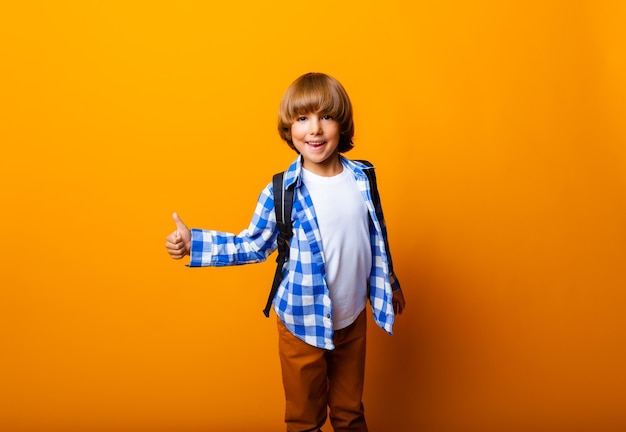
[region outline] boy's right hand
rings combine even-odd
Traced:
[[[180,259],[187,255],[190,253],[191,239],[191,232],[178,216],[177,213],[173,213],[173,219],[176,225],[177,229],[166,237],[166,244],[165,244],[167,251],[173,259]]]

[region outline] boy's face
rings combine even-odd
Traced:
[[[340,139],[340,130],[339,123],[331,117],[317,113],[308,113],[297,117],[291,126],[291,137],[294,145],[303,158],[303,167],[312,172],[321,175],[335,175],[340,167],[338,156],[338,147]]]

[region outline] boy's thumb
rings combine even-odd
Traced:
[[[172,216],[178,230],[184,229],[182,230],[188,230],[188,229],[175,211]]]

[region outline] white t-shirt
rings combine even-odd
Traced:
[[[322,177],[303,169],[303,180],[312,200],[322,240],[324,261],[326,272],[326,281],[329,287],[333,313],[333,330],[341,329],[351,325],[365,307],[367,294],[367,281],[372,266],[368,210],[351,172],[345,169],[338,175],[331,177]]]

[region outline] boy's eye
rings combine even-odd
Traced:
[[[332,120],[333,118],[333,117],[329,115],[326,115],[322,116],[322,119],[325,120]]]
[[[300,121],[304,121],[308,118],[305,116],[298,116],[296,119],[296,121],[302,122]]]

